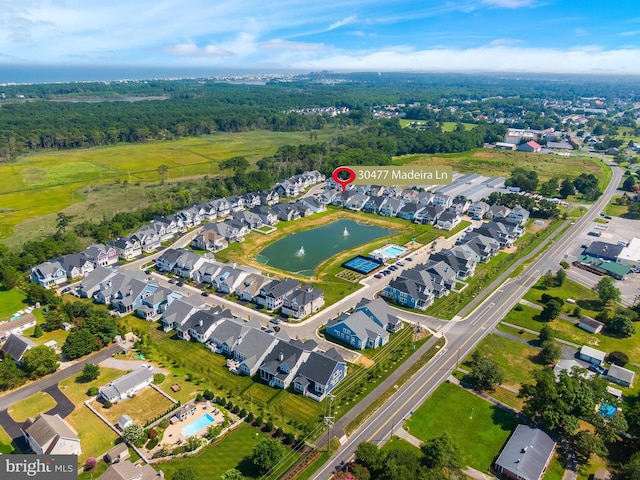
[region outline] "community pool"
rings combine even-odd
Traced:
[[[384,262],[395,259],[408,252],[409,249],[396,245],[392,244],[388,244],[374,251],[369,254],[370,257],[380,261]]]
[[[202,430],[210,425],[215,422],[215,418],[208,413],[191,422],[187,426],[183,427],[181,431],[183,436],[187,437],[191,436]]]

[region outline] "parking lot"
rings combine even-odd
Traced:
[[[563,256],[563,260],[571,264],[575,261],[584,249],[583,245],[588,245],[595,240],[613,244],[620,242],[628,243],[636,236],[640,236],[640,225],[637,221],[613,217],[605,220],[609,223],[601,223],[593,222],[588,229],[584,230],[575,244],[571,245]],[[640,274],[631,274],[623,281],[616,281],[616,286],[620,289],[622,297],[622,303],[629,306],[633,304],[640,291]],[[569,273],[570,278],[590,287],[594,286],[602,277],[583,270],[572,267]],[[597,232],[601,236],[594,236]]]

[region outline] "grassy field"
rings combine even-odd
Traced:
[[[142,144],[128,144],[106,147],[31,154],[19,158],[16,162],[0,165],[0,177],[4,180],[0,186],[0,238],[10,237],[14,227],[25,220],[53,214],[77,203],[84,203],[82,211],[101,216],[100,210],[117,205],[124,206],[115,210],[132,209],[130,205],[141,206],[134,198],[145,199],[143,186],[134,185],[161,181],[158,166],[163,165],[169,167],[164,180],[171,181],[180,178],[220,174],[219,163],[235,156],[244,156],[252,163],[265,156],[273,155],[281,145],[305,143],[308,139],[308,132],[286,132],[253,131],[237,133],[221,133],[208,136],[170,141],[161,141]],[[330,139],[334,132],[331,128],[317,132],[319,141]],[[52,225],[49,221],[38,226],[41,232]],[[116,179],[129,184],[113,185]],[[101,196],[108,196],[108,202],[102,201]],[[77,210],[64,211],[70,215]]]
[[[72,376],[60,382],[59,387],[68,398],[77,405],[90,398],[85,394],[90,387],[100,387],[107,384],[125,374],[122,370],[100,367],[100,376],[95,380],[88,382],[81,381],[81,373]]]
[[[537,349],[522,344],[495,334],[490,334],[481,341],[476,350],[481,354],[482,358],[488,358],[493,360],[501,366],[504,372],[504,384],[510,387],[519,389],[522,383],[530,381],[532,377],[532,372],[539,366],[535,359],[538,353]],[[471,355],[463,363],[464,368],[471,369]]]
[[[10,454],[16,452],[12,444],[12,439],[1,426],[0,429],[0,454]]]
[[[437,437],[445,430],[449,433],[460,449],[460,459],[462,464],[471,466],[483,472],[487,472],[492,462],[517,424],[516,419],[508,412],[493,405],[455,385],[444,382],[411,417],[406,426],[411,433],[422,440],[426,440]]]
[[[152,388],[148,387],[135,395],[135,397],[125,399],[113,404],[112,408],[106,409],[96,402],[92,406],[113,424],[117,423],[119,418],[123,415],[128,415],[135,421],[143,425],[149,420],[166,411],[174,404],[164,396]]]
[[[43,413],[56,406],[56,401],[48,394],[44,392],[38,392],[17,403],[13,404],[8,410],[9,415],[17,422],[23,422],[28,418],[35,418],[39,413]]]
[[[542,306],[541,297],[544,293],[561,298],[566,302],[567,299],[572,299],[576,301],[576,304],[565,303],[563,306],[563,312],[568,314],[573,312],[577,304],[585,315],[595,316],[600,310],[600,304],[598,296],[593,290],[567,278],[561,287],[545,287],[542,281],[539,281],[525,294],[524,299]]]
[[[543,476],[543,480],[562,480],[565,472],[565,469],[557,454],[557,452],[553,457],[547,468],[547,470]]]
[[[619,205],[616,203],[616,199],[621,198],[620,194],[612,197],[611,201],[608,203],[604,210],[606,215],[618,217],[625,218],[628,213],[628,209],[627,205]]]
[[[8,320],[13,314],[27,306],[26,301],[26,297],[23,292],[17,289],[7,290],[3,287],[0,287],[0,321]]]
[[[394,165],[402,165],[410,163],[418,165],[441,166],[451,166],[453,170],[463,173],[481,173],[486,176],[502,176],[508,178],[515,167],[532,168],[538,173],[541,183],[547,180],[553,176],[564,177],[570,172],[578,172],[593,173],[597,178],[602,178],[609,169],[604,167],[598,160],[587,157],[561,157],[554,155],[547,155],[536,153],[530,153],[489,149],[477,149],[461,153],[431,155],[419,154],[396,157],[392,160]]]
[[[80,437],[82,449],[82,453],[78,458],[79,465],[84,464],[87,458],[92,457],[98,458],[105,454],[108,450],[114,446],[118,438],[115,432],[112,430],[85,406],[81,405],[76,408],[65,420],[74,428]]]
[[[245,424],[228,435],[218,444],[205,448],[197,455],[180,459],[176,462],[153,464],[156,470],[162,469],[166,478],[172,478],[176,471],[183,467],[192,466],[197,470],[201,479],[218,479],[226,471],[233,468],[238,469],[245,478],[260,478],[260,474],[249,458],[256,443],[267,435]],[[299,456],[289,449],[286,452],[289,466],[293,464]]]
[[[455,122],[443,122],[442,127],[443,132],[451,132],[455,130],[457,123]],[[399,119],[400,124],[403,128],[408,126],[414,122],[421,122],[426,123],[426,121],[415,120],[405,119]],[[466,131],[467,130],[471,130],[477,126],[476,124],[468,123],[462,123]]]

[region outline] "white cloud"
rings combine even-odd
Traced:
[[[273,50],[302,51],[317,51],[324,50],[327,48],[324,44],[318,43],[293,42],[280,39],[276,39],[261,43],[259,45],[260,49],[269,50]]]
[[[619,33],[620,36],[633,36],[638,35],[640,34],[640,30],[636,30],[632,31],[627,31]]]
[[[224,57],[233,56],[234,53],[214,45],[210,45],[200,48],[191,43],[185,43],[172,46],[166,48],[167,53],[174,56],[195,57]]]
[[[525,7],[529,6],[533,4],[535,0],[483,0],[484,4],[496,7],[505,8],[518,8]]]
[[[586,29],[580,28],[576,28],[575,31],[575,35],[579,37],[584,36],[588,36],[589,34],[589,33]]]
[[[354,22],[357,18],[356,15],[352,15],[340,20],[335,22],[328,26],[327,31],[330,31],[335,29],[349,24]]]
[[[501,39],[496,39],[490,42],[489,45],[494,46],[511,45],[515,45],[524,43],[524,41],[520,39],[506,38],[499,38]]]

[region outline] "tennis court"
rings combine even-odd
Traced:
[[[363,256],[359,255],[347,261],[342,264],[342,266],[358,273],[364,274],[368,274],[382,265],[381,263],[373,259]]]

